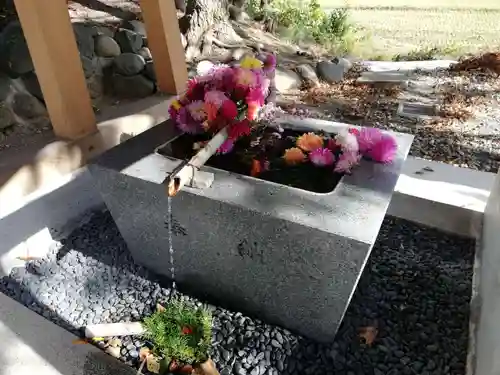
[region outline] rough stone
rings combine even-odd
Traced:
[[[139,34],[133,31],[126,29],[119,29],[115,35],[115,39],[118,43],[121,48],[122,52],[127,53],[137,53],[143,46],[143,37]]]
[[[276,69],[274,81],[276,89],[280,92],[285,92],[289,90],[296,89],[300,87],[302,81],[298,74],[290,70],[277,67]]]
[[[152,55],[150,49],[147,47],[143,47],[139,50],[138,54],[143,57],[146,61],[151,60],[152,60]]]
[[[120,97],[129,98],[139,98],[146,97],[153,94],[155,90],[155,85],[152,81],[145,77],[141,75],[131,76],[124,76],[116,73],[111,77],[113,90],[116,96]]]
[[[78,49],[81,55],[91,59],[95,56],[95,52],[94,37],[97,35],[98,31],[94,26],[82,24],[73,24],[73,28]]]
[[[181,41],[181,43],[184,49],[187,47],[187,40],[184,34],[181,33],[180,35]]]
[[[128,21],[124,22],[123,27],[126,29],[133,31],[138,34],[142,37],[147,38],[147,34],[145,24],[142,22],[138,20],[130,20],[132,21]]]
[[[34,67],[24,35],[20,24],[16,20],[7,25],[0,35],[0,61],[1,65],[9,75],[16,78],[19,76],[33,71]]]
[[[46,115],[47,111],[43,104],[39,100],[33,96],[27,93],[16,93],[13,98],[12,104],[12,108],[15,113],[19,116],[26,119],[31,119]]]
[[[0,102],[0,131],[13,125],[16,123],[15,117],[12,112],[5,104]]]
[[[90,77],[94,74],[96,66],[93,59],[89,58],[85,56],[81,55],[80,58],[82,65],[83,71],[86,79]]]
[[[298,73],[302,78],[304,82],[307,86],[317,86],[319,83],[319,79],[316,73],[316,72],[312,66],[308,64],[301,64],[296,67],[296,69]]]
[[[319,78],[329,83],[333,83],[342,81],[344,76],[344,66],[328,61],[321,61],[317,63],[316,70]]]
[[[9,95],[12,91],[13,87],[13,83],[11,78],[4,74],[0,73],[0,102],[2,102],[6,100]]]
[[[44,100],[42,90],[35,72],[29,72],[21,77],[22,81],[23,81],[24,85],[28,92],[43,102]]]
[[[352,68],[352,64],[351,61],[346,58],[342,57],[336,57],[331,60],[334,64],[338,64],[337,65],[342,67],[345,74],[346,73]]]
[[[146,64],[144,71],[145,76],[154,82],[156,82],[156,72],[155,70],[153,61],[147,61]]]
[[[174,248],[190,250],[176,253],[175,264],[176,278],[179,284],[215,300],[223,300],[240,307],[242,311],[320,341],[332,341],[345,311],[354,287],[372,247],[385,214],[402,165],[412,140],[411,136],[398,134],[400,153],[392,164],[381,166],[364,160],[352,175],[346,175],[332,193],[318,196],[309,192],[260,181],[255,182],[244,181],[217,170],[212,188],[186,191],[171,201],[176,223],[182,228],[174,238]],[[168,201],[161,184],[164,178],[159,171],[169,171],[178,163],[167,158],[159,158],[152,150],[178,135],[176,128],[167,122],[144,132],[139,143],[133,139],[114,148],[113,155],[130,155],[132,146],[138,156],[132,168],[123,170],[110,155],[105,154],[89,167],[110,211],[116,214],[115,220],[135,259],[158,273],[170,276],[170,259],[161,251],[164,238],[169,238],[164,219]],[[336,133],[346,127],[330,123],[307,122],[307,129]],[[203,219],[191,215],[196,206],[196,212],[204,212]],[[297,121],[287,127],[305,127],[303,122]],[[304,288],[313,280],[316,288]],[[318,211],[323,213],[320,223],[316,218]],[[258,237],[250,238],[247,233],[258,233]],[[283,266],[283,258],[287,258],[287,266]],[[197,274],[196,281],[188,275]],[[147,217],[140,213],[148,211]],[[252,190],[252,199],[247,195]],[[303,253],[305,246],[310,251]],[[364,231],[358,230],[360,224]]]
[[[146,63],[143,57],[137,54],[129,53],[124,53],[114,59],[114,64],[116,72],[122,75],[127,76],[131,76],[136,75],[140,73],[144,70]]]
[[[104,35],[99,35],[95,37],[95,51],[98,56],[103,57],[115,57],[121,54],[121,50],[118,44],[112,37]]]

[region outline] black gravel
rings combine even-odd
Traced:
[[[468,336],[469,305],[473,267],[474,242],[401,220],[388,218],[384,223],[371,257],[334,343],[330,345],[321,345],[295,335],[283,329],[269,325],[241,314],[210,306],[214,314],[212,355],[222,375],[332,374],[361,375],[422,375],[465,374]],[[0,289],[33,310],[74,332],[81,332],[80,327],[93,323],[137,320],[151,313],[156,303],[167,301],[170,291],[169,284],[141,267],[134,264],[109,213],[99,213],[94,215],[91,221],[75,231],[44,259],[30,262],[25,268],[19,268],[0,281]],[[137,352],[146,343],[138,337],[121,338],[121,349],[113,351],[113,355],[134,366],[138,365]],[[370,346],[358,337],[361,327],[377,327],[378,334]],[[186,295],[181,297],[194,303],[202,304]]]

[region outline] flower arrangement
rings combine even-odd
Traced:
[[[170,117],[174,120],[181,131],[191,134],[209,133],[214,134],[223,128],[227,126],[228,130],[228,137],[217,152],[224,154],[230,152],[238,138],[249,135],[269,92],[270,83],[275,71],[276,59],[273,54],[266,54],[258,58],[247,56],[236,66],[220,65],[214,66],[204,75],[189,80],[186,93],[173,101],[169,109]]]
[[[212,65],[199,76],[190,80],[186,93],[174,100],[169,109],[170,115],[180,130],[193,137],[192,151],[202,148],[206,142],[207,136],[213,136],[223,128],[227,129],[227,138],[217,150],[215,158],[224,169],[289,185],[318,191],[326,189],[326,185],[332,184],[331,172],[338,174],[350,173],[363,157],[379,163],[391,163],[397,154],[397,142],[393,136],[375,128],[350,128],[335,135],[308,132],[303,134],[282,128],[274,121],[285,112],[271,104],[265,104],[276,66],[276,58],[272,53],[255,57],[246,57],[235,66],[221,65]],[[229,167],[227,161],[221,162],[220,157],[232,152],[231,160],[239,159]],[[287,179],[276,175],[285,170],[285,174],[296,174]],[[320,170],[320,174],[312,171],[309,177],[310,167]]]
[[[363,128],[359,130],[355,128],[351,128],[341,132],[334,137],[326,140],[320,135],[310,132],[297,137],[294,147],[286,149],[284,153],[283,158],[288,165],[294,165],[308,161],[314,165],[320,167],[334,166],[334,171],[340,173],[348,173],[364,157],[376,162],[383,163],[388,163],[392,162],[397,153],[397,142],[391,135],[387,134],[376,128]]]

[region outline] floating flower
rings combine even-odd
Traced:
[[[349,128],[348,131],[349,133],[354,135],[357,136],[361,133],[360,132],[358,129],[354,128]]]
[[[217,154],[226,154],[232,151],[232,150],[234,146],[234,141],[229,139],[228,139],[216,150]]]
[[[332,152],[332,151],[327,148],[319,148],[310,152],[309,157],[310,160],[314,165],[319,166],[328,166],[333,164],[335,160],[335,158]]]
[[[187,107],[182,107],[179,111],[176,118],[178,127],[182,132],[193,134],[197,134],[203,132],[203,129],[200,122],[193,119]]]
[[[374,145],[380,141],[383,135],[382,131],[380,129],[368,127],[364,127],[366,128],[362,128],[357,136],[359,148],[360,153],[366,153],[370,151]]]
[[[207,115],[205,108],[205,104],[202,100],[198,100],[190,103],[187,107],[188,110],[194,120],[199,121],[204,121]]]
[[[336,142],[336,143],[340,145],[343,151],[353,153],[358,152],[359,148],[358,141],[357,137],[349,132],[344,130],[337,134],[335,138]]]
[[[249,135],[251,132],[251,127],[250,122],[246,119],[243,120],[235,123],[229,127],[228,134],[228,138],[231,139],[237,139],[243,136]]]
[[[258,69],[262,68],[263,64],[263,62],[258,59],[254,57],[249,56],[245,56],[241,61],[239,65],[243,68],[246,69]]]
[[[222,105],[221,109],[221,113],[224,118],[228,120],[235,120],[238,115],[238,109],[235,103],[231,100],[226,100]]]
[[[268,54],[263,54],[259,56],[259,58],[263,63],[263,69],[267,76],[268,75],[274,71],[276,67],[276,63],[277,63],[275,54],[270,53]]]
[[[368,156],[374,161],[382,163],[389,163],[393,161],[397,153],[397,142],[395,138],[387,134],[383,134],[381,138],[378,142],[374,144],[368,153]]]
[[[343,152],[338,158],[334,168],[334,171],[338,173],[349,173],[354,166],[358,164],[361,158],[361,154],[360,156],[357,152]]]
[[[304,151],[309,152],[316,149],[324,147],[323,146],[323,138],[320,136],[312,132],[308,132],[310,133],[305,133],[301,136],[297,138],[296,145],[301,149]]]
[[[283,157],[286,163],[290,165],[293,165],[302,163],[306,160],[306,156],[300,148],[296,147],[291,147],[293,148],[286,149],[284,154]]]

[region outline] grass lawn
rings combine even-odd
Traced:
[[[351,18],[359,28],[356,38],[352,42],[353,54],[362,56],[366,58],[390,58],[398,54],[404,55],[418,51],[423,52],[436,48],[435,54],[454,57],[468,53],[497,50],[500,46],[500,0],[390,0],[319,0],[325,9],[348,6],[351,10]]]

